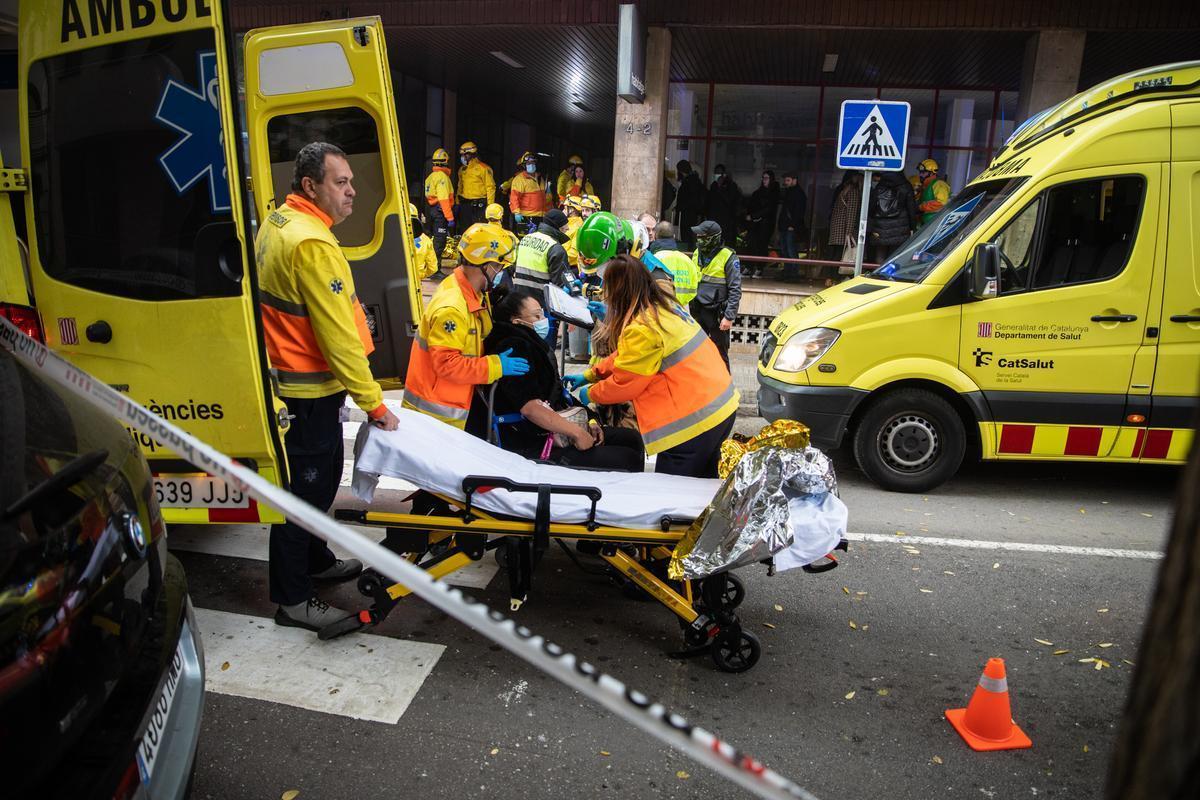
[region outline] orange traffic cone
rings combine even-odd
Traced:
[[[946,710],[945,716],[970,747],[977,751],[987,751],[1030,748],[1033,742],[1018,727],[1012,719],[1004,662],[1002,658],[990,658],[987,663],[967,708]]]

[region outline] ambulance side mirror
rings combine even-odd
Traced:
[[[1000,252],[998,247],[993,243],[984,242],[977,245],[969,270],[968,289],[971,297],[978,300],[993,298],[998,295],[1000,268]]]

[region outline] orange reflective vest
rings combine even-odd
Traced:
[[[304,197],[291,193],[283,206],[270,212],[259,229],[256,244],[256,257],[259,269],[259,297],[266,347],[281,397],[318,398],[346,389],[359,407],[374,418],[385,414],[380,386],[372,377],[367,356],[375,349],[363,309],[357,298],[350,268],[330,227],[332,220]]]
[[[426,306],[412,347],[403,402],[404,407],[425,413],[460,429],[465,428],[475,386],[493,383],[502,376],[499,355],[483,356],[483,341],[493,326],[486,294],[481,297],[469,283],[462,267],[457,267],[453,274],[443,280]]]
[[[519,213],[529,216],[542,216],[546,210],[546,181],[537,174],[531,175],[523,171],[512,177],[509,198],[510,210],[515,214]]]
[[[603,405],[632,401],[647,454],[655,454],[679,445],[721,424],[737,410],[740,398],[730,374],[713,342],[694,320],[678,305],[672,313],[658,308],[657,320],[649,312],[629,323],[622,332],[615,352],[585,373],[588,380],[594,383],[589,392],[590,399]]]
[[[427,203],[431,206],[439,205],[447,221],[454,221],[453,208],[455,197],[452,182],[450,176],[450,171],[448,167],[435,166],[424,182],[424,189]]]

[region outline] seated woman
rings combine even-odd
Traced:
[[[494,327],[484,341],[484,353],[495,355],[511,349],[513,356],[527,359],[530,369],[526,375],[502,377],[496,384],[492,411],[496,417],[518,413],[524,418],[520,422],[501,424],[499,442],[503,449],[534,459],[543,459],[560,465],[616,471],[644,472],[645,457],[641,438],[636,430],[602,427],[588,415],[588,425],[575,424],[558,413],[578,404],[564,391],[553,353],[543,339],[548,324],[539,300],[524,290],[516,289],[499,296],[492,312]],[[487,405],[477,395],[466,429],[480,438],[487,438]],[[563,447],[553,443],[553,434],[567,438],[571,443]]]

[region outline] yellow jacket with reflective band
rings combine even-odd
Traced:
[[[733,255],[733,250],[724,246],[705,267],[700,265],[700,249],[694,251],[691,260],[698,274],[698,282],[725,284],[726,278],[725,265]]]
[[[598,403],[611,405],[632,400],[647,454],[655,454],[683,443],[719,425],[737,410],[740,397],[715,345],[695,321],[679,306],[673,313],[659,309],[657,320],[649,313],[628,324],[622,332],[615,352],[584,373],[594,384],[589,391],[589,398]]]
[[[548,234],[537,231],[522,238],[517,249],[515,266],[514,281],[519,286],[539,292],[551,279],[549,260],[549,253],[557,242]]]
[[[509,198],[510,209],[514,214],[519,213],[532,216],[542,216],[546,210],[546,181],[538,175],[530,175],[523,171],[512,177]]]
[[[592,185],[586,178],[582,181],[573,177],[565,168],[557,178],[556,189],[558,197],[558,204],[562,204],[568,196],[595,195]]]
[[[472,201],[485,200],[489,204],[495,201],[496,186],[492,168],[475,157],[469,163],[458,170],[457,185],[459,199]]]
[[[414,247],[412,255],[412,259],[417,271],[419,279],[424,279],[437,273],[440,267],[438,254],[435,252],[431,237],[426,234],[422,233],[414,236]]]
[[[420,411],[461,429],[465,428],[475,386],[493,383],[502,376],[499,355],[483,356],[483,340],[493,327],[486,293],[481,297],[468,281],[461,265],[441,283],[426,306],[412,347],[403,402],[404,407]]]
[[[424,189],[427,203],[431,206],[439,205],[447,221],[454,220],[453,207],[455,199],[452,183],[450,177],[450,169],[443,167],[435,167],[425,180]]]
[[[329,226],[329,218],[307,200],[296,195],[289,195],[284,205],[269,213],[259,229],[256,242],[260,303],[266,345],[281,397],[318,398],[346,390],[361,409],[376,418],[384,413],[381,388],[371,375],[367,357],[374,349],[364,312],[357,298],[349,264]]]
[[[700,275],[699,267],[687,254],[676,250],[659,250],[653,254],[669,268],[673,276],[675,296],[684,307],[696,296]]]
[[[582,225],[583,221],[581,217],[568,217],[566,228],[566,232],[568,239],[563,245],[568,257],[570,265],[582,270],[589,274],[594,271],[594,267],[590,269],[580,265],[578,257],[577,242],[577,234]]]

